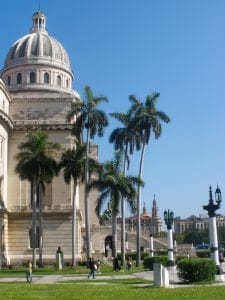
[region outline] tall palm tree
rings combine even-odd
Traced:
[[[90,244],[90,235],[89,212],[89,207],[88,192],[87,188],[89,181],[89,175],[88,164],[90,149],[90,139],[93,139],[97,134],[99,137],[103,136],[105,127],[108,126],[108,120],[107,116],[104,111],[98,109],[98,106],[103,102],[109,102],[105,96],[94,96],[92,91],[89,86],[85,86],[84,90],[85,94],[83,101],[77,102],[72,103],[71,110],[68,115],[68,119],[71,120],[75,117],[75,120],[72,132],[75,136],[80,137],[84,134],[84,130],[86,129],[86,140],[87,148],[86,146],[85,174],[85,178],[84,182],[85,188],[84,202],[85,212],[85,219],[86,241],[86,253],[88,259],[91,253]]]
[[[72,212],[72,266],[76,266],[76,193],[79,180],[80,182],[84,181],[85,169],[85,164],[86,144],[82,144],[77,140],[72,148],[72,149],[65,150],[62,154],[60,163],[59,164],[59,169],[63,169],[64,179],[67,184],[70,184],[72,178],[73,181],[73,189]],[[92,172],[98,172],[99,166],[95,160],[89,158],[88,163],[89,163],[88,167],[91,175]]]
[[[116,218],[119,210],[120,198],[126,198],[128,205],[134,213],[135,207],[136,189],[135,187],[139,184],[144,184],[138,177],[132,176],[124,175],[121,169],[122,161],[122,157],[121,152],[115,152],[115,158],[111,161],[107,161],[103,166],[103,168],[99,178],[89,183],[89,189],[96,188],[99,192],[99,196],[97,200],[96,211],[97,215],[100,216],[101,210],[108,201],[112,210],[112,254],[114,258],[117,254],[117,234],[116,230],[117,226]]]
[[[140,162],[139,171],[139,177],[141,180],[142,175],[144,159],[145,149],[148,144],[150,140],[151,135],[152,131],[156,140],[161,136],[162,128],[161,121],[167,123],[171,121],[168,115],[161,111],[157,110],[156,104],[158,99],[160,95],[159,93],[154,93],[151,95],[147,95],[145,101],[141,102],[136,96],[130,94],[129,98],[132,104],[130,111],[132,115],[132,126],[135,126],[140,133],[142,137],[142,145]],[[140,223],[141,196],[141,186],[138,186],[137,205],[137,256],[136,265],[139,267],[141,258],[140,251],[141,228]]]
[[[130,162],[128,154],[132,155],[136,147],[137,152],[141,147],[141,137],[138,131],[132,128],[132,114],[128,113],[127,114],[123,113],[111,113],[110,115],[122,123],[123,127],[118,127],[112,131],[109,138],[109,142],[114,144],[114,149],[117,150],[123,151],[124,155],[123,174],[126,175],[126,169],[129,169],[129,164]],[[123,197],[121,200],[121,265],[125,264],[125,205]]]
[[[32,197],[32,249],[33,267],[36,268],[36,252],[37,230],[37,187],[44,182],[50,182],[52,178],[56,175],[58,170],[57,163],[52,154],[59,150],[59,145],[55,143],[48,142],[48,136],[46,132],[38,132],[36,133],[28,133],[26,137],[26,141],[19,144],[18,148],[20,151],[16,156],[17,164],[15,170],[19,175],[22,180],[26,179],[31,183]]]

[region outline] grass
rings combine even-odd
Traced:
[[[140,299],[144,300],[146,299],[157,300],[161,299],[168,300],[173,300],[177,299],[182,300],[211,300],[209,299],[218,300],[224,299],[225,290],[225,286],[213,286],[195,287],[171,289],[148,287],[140,287],[129,285],[85,285],[85,289],[81,284],[69,284],[67,285],[63,284],[47,285],[23,284],[17,283],[19,284],[0,284],[0,299],[4,300],[72,300],[77,299],[82,300],[86,299],[95,300],[109,300],[114,299],[133,300]]]
[[[154,281],[147,280],[140,278],[136,278],[122,279],[124,278],[118,279],[106,279],[96,278],[95,280],[91,281],[90,279],[78,280],[64,280],[60,282],[63,283],[73,283],[80,284],[87,283],[91,283],[91,284],[96,282],[97,283],[117,284],[123,285],[130,284],[152,284],[153,282]]]
[[[45,266],[47,267],[34,269],[33,271],[33,275],[61,275],[82,274],[86,274],[90,271],[84,266],[77,266],[73,268],[69,267],[66,267],[62,270],[56,270],[54,266]],[[121,274],[121,275],[130,274],[143,271],[143,266],[138,267],[138,268],[134,267],[130,270],[125,269],[127,268],[123,268],[119,271],[115,272],[114,273],[111,265],[102,265],[101,268],[101,274],[98,274],[98,276]],[[21,277],[25,275],[26,269],[25,267],[17,267],[19,268],[14,268],[10,270],[8,269],[4,269],[0,270],[0,277]]]
[[[224,299],[225,291],[225,286],[191,286],[175,288],[158,288],[153,286],[151,281],[145,280],[141,278],[133,278],[107,279],[101,278],[101,275],[125,275],[143,271],[143,267],[137,268],[133,267],[128,272],[125,268],[117,272],[112,272],[112,265],[101,265],[101,274],[98,275],[96,280],[90,280],[86,279],[82,280],[69,280],[59,283],[50,285],[48,284],[9,283],[0,283],[0,300],[75,300],[73,299],[105,300],[117,299],[130,300],[139,299],[143,300],[148,299],[154,300],[158,299],[171,300],[203,300],[219,300]],[[54,266],[47,267],[34,270],[33,275],[54,275],[58,274],[62,275],[87,274],[89,270],[84,266],[78,266],[74,268],[68,267],[61,271],[56,271]],[[24,277],[25,273],[25,268],[15,268],[11,270],[0,270],[0,277]],[[146,284],[146,286],[142,286],[139,284]]]

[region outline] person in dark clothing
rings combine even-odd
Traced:
[[[90,274],[89,272],[88,277],[89,279],[91,275],[93,279],[95,279],[97,266],[96,265],[93,258],[92,258],[90,259],[89,260],[89,264]]]
[[[119,260],[117,256],[116,256],[113,261],[113,271],[116,271],[121,269],[120,265],[119,264]]]

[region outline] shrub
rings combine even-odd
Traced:
[[[125,256],[126,261],[128,258],[129,256],[133,262],[134,261],[136,260],[136,255],[137,257],[136,252],[132,252],[134,253],[127,253]]]
[[[153,270],[153,263],[159,263],[163,265],[163,266],[167,266],[166,265],[168,259],[167,256],[156,256],[152,257],[148,257],[144,258],[143,264],[144,266],[144,268],[148,269]]]
[[[130,253],[126,253],[125,256],[126,261],[127,260],[129,256],[133,261],[135,261],[137,256],[136,252],[132,252]],[[144,260],[144,258],[149,256],[149,253],[145,252],[142,252],[141,255],[141,260]],[[119,254],[117,255],[119,260],[121,260],[121,254]]]
[[[210,252],[207,250],[198,250],[200,251],[196,251],[196,253],[197,257],[202,258],[210,258]]]
[[[67,267],[71,267],[71,263],[67,261],[67,262],[64,263],[64,266]]]
[[[179,261],[178,264],[179,271],[178,273],[178,277],[185,283],[190,283],[204,281],[210,281],[214,280],[214,276],[216,273],[216,267],[215,263],[211,259],[201,258],[186,258],[184,259]]]
[[[156,250],[155,252],[154,250],[154,255],[157,256],[166,256],[168,254],[168,250]]]
[[[85,261],[80,261],[78,262],[78,266],[87,266],[87,261],[83,260]]]
[[[176,264],[181,260],[182,260],[188,257],[186,256],[182,255],[184,256],[178,255],[180,256],[175,256]]]
[[[147,252],[143,252],[145,253],[141,253],[141,260],[143,260],[147,257],[149,257],[149,253]]]

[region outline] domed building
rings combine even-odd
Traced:
[[[0,177],[1,186],[0,207],[0,232],[1,236],[0,255],[2,262],[8,264],[21,263],[30,259],[32,255],[31,240],[32,217],[31,190],[30,182],[25,180],[21,181],[19,177],[15,172],[16,161],[15,157],[18,152],[18,145],[25,140],[27,132],[47,131],[50,142],[56,142],[66,149],[70,148],[73,142],[70,133],[72,125],[66,120],[72,102],[81,100],[79,94],[71,88],[74,75],[71,70],[69,57],[64,47],[54,38],[50,36],[46,30],[46,17],[40,10],[33,15],[31,32],[17,40],[10,49],[6,57],[5,62],[0,74],[1,79],[0,84]],[[52,183],[46,184],[43,202],[43,261],[54,260],[57,247],[61,246],[66,260],[71,258],[72,204],[73,187],[65,184],[62,175],[53,179]],[[84,216],[83,197],[83,185],[78,187],[76,204],[77,208],[77,237],[76,252],[77,258],[81,258],[84,246]],[[90,224],[97,224],[96,214],[92,214]],[[96,197],[96,193],[92,192],[91,197]]]
[[[9,51],[5,61],[1,76],[10,92],[27,91],[34,91],[34,90],[62,92],[68,93],[78,98],[80,97],[76,92],[71,89],[73,77],[70,65],[70,61],[67,53],[63,46],[55,39],[49,35],[45,28],[46,24],[46,16],[41,12],[39,11],[33,15],[33,26],[30,34],[26,35],[15,42]]]
[[[32,231],[32,191],[30,182],[20,179],[15,170],[17,162],[15,157],[18,152],[18,145],[26,140],[26,134],[41,131],[47,132],[49,141],[58,143],[65,149],[69,149],[74,142],[71,136],[72,125],[67,120],[67,116],[73,102],[80,101],[80,96],[72,87],[74,75],[71,69],[69,57],[65,49],[59,41],[49,35],[46,29],[46,16],[39,10],[32,17],[32,28],[30,33],[18,39],[9,50],[0,74],[0,265],[21,264],[31,259],[32,255],[31,239]],[[73,185],[66,185],[61,174],[50,183],[45,184],[45,192],[43,196],[42,255],[44,263],[55,261],[56,250],[61,246],[65,261],[71,261],[72,251],[72,207]],[[112,238],[112,229],[111,224],[100,224],[95,212],[95,205],[97,197],[97,191],[92,191],[89,195],[89,205],[90,213],[89,218],[92,256],[101,259],[110,251]],[[84,187],[81,183],[77,188],[76,195],[76,257],[81,260],[85,255],[85,231],[84,208]],[[155,201],[153,207],[151,218],[144,210],[142,217],[144,234],[147,225],[156,236],[161,230],[161,223]],[[126,228],[127,243],[130,251],[135,251],[136,247],[134,222]],[[142,238],[142,245],[148,248],[149,236],[145,234]],[[97,159],[97,145],[91,145],[91,155]],[[118,250],[120,247],[120,225],[117,229],[118,243]],[[37,234],[37,249],[40,241]]]

